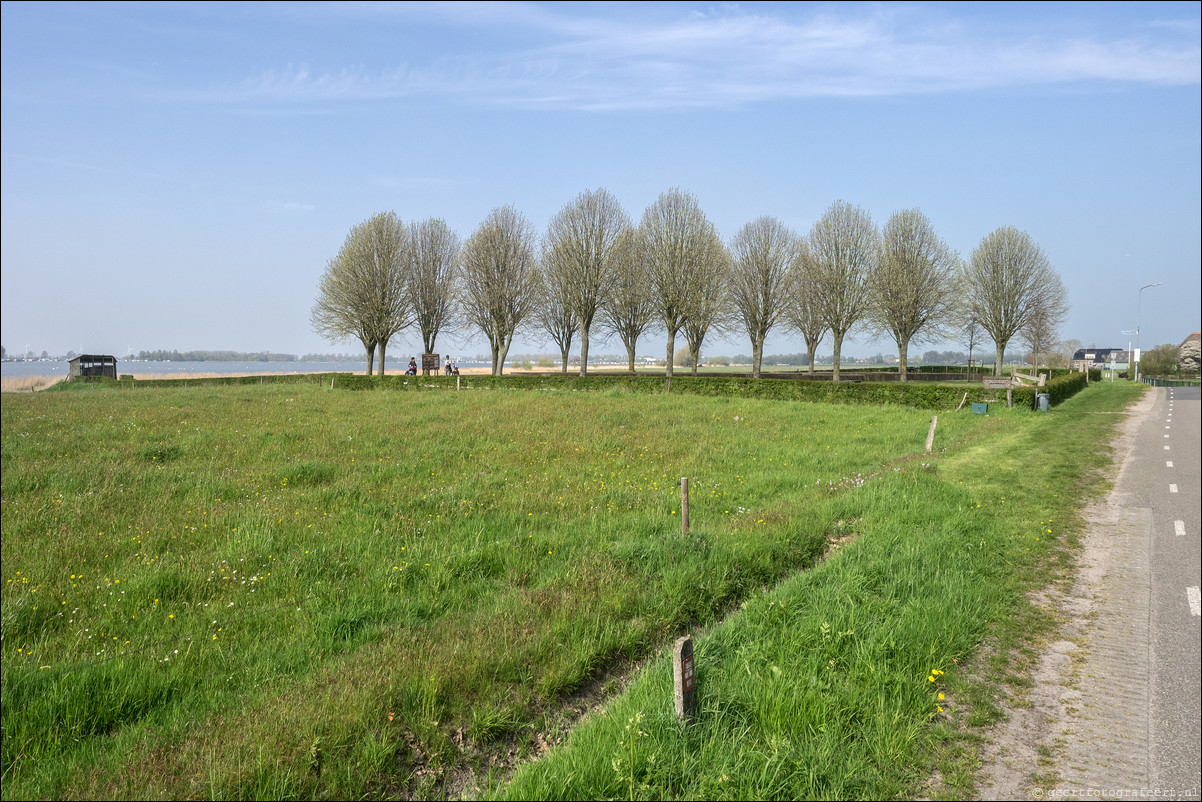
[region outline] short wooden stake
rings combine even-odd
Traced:
[[[456,375],[456,388],[458,392],[460,389],[460,379],[459,375]]]
[[[681,510],[682,534],[687,535],[689,531],[689,510],[688,487],[688,477],[681,477]]]
[[[931,452],[933,444],[937,423],[937,416],[933,416],[926,442],[926,452]]]
[[[1007,388],[1007,408],[1012,408],[1013,401],[1012,400],[1012,388]]]
[[[676,640],[674,648],[674,698],[676,715],[679,722],[688,725],[694,723],[696,718],[696,689],[694,651],[691,636],[686,635]]]
[[[965,392],[959,405],[957,406],[956,411],[959,411],[963,406],[966,401],[968,392]]]

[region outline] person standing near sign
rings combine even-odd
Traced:
[[[452,362],[449,354],[446,358],[444,366],[444,375],[451,375],[452,371]]]
[[[411,357],[406,373],[408,375],[417,376],[417,366],[416,362],[415,357]]]

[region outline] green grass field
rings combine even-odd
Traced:
[[[936,695],[954,689],[988,712],[991,681],[957,685],[956,667],[984,637],[1021,637],[1025,590],[1065,564],[1080,481],[1108,457],[1096,442],[1113,417],[1085,413],[1119,408],[1139,391],[1125,384],[1093,388],[1042,416],[1023,410],[941,416],[934,455],[922,453],[930,414],[910,409],[602,392],[340,392],[309,385],[182,388],[136,394],[108,388],[5,396],[2,411],[3,797],[313,797],[495,795],[518,797],[891,796],[912,794],[939,761],[964,761],[964,747],[952,732],[957,708]],[[702,720],[685,733],[674,725],[667,647],[686,631],[697,637]],[[690,478],[692,532],[680,535],[679,477]]]

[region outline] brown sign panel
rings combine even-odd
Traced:
[[[423,371],[432,371],[436,372],[440,369],[439,358],[440,354],[422,354],[422,367]]]
[[[687,692],[694,690],[695,685],[694,666],[694,657],[690,655],[682,659],[682,678],[683,690]]]
[[[1012,378],[985,378],[982,383],[984,389],[1009,389],[1012,385]]]

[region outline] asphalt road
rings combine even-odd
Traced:
[[[1197,389],[1159,388],[1151,405],[1142,407],[1135,436],[1110,497],[1110,519],[1100,524],[1097,567],[1103,573],[1090,581],[1090,605],[1084,651],[1063,698],[1061,734],[1048,740],[1063,746],[1057,789],[1038,789],[1034,798],[1155,799],[1198,799],[1202,773],[1200,635],[1199,587],[1202,564],[1200,505],[1200,469],[1202,453],[1200,394]]]
[[[1200,418],[1200,390],[1193,388],[1165,388],[1141,430],[1133,455],[1137,461],[1127,475],[1132,484],[1133,499],[1151,509],[1151,604],[1149,625],[1152,674],[1150,700],[1150,778],[1153,788],[1191,790],[1196,797],[1202,778],[1200,720],[1202,716],[1200,662],[1200,586],[1202,582],[1200,492],[1202,460]]]

